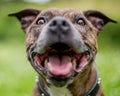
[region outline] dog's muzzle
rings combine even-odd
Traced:
[[[38,73],[44,75],[45,78],[49,79],[50,83],[51,83],[57,86],[63,86],[72,78],[77,74],[82,72],[91,61],[93,58],[93,56],[90,47],[87,46],[81,38],[81,36],[79,32],[75,29],[69,21],[62,17],[55,17],[47,24],[46,24],[39,36],[37,42],[30,52],[30,58],[32,66],[33,66]]]

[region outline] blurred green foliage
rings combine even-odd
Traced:
[[[119,13],[120,5],[120,1],[118,0],[66,0],[53,0],[49,3],[45,4],[40,4],[30,3],[20,2],[19,0],[16,2],[4,2],[0,1],[0,51],[1,49],[0,56],[0,96],[30,96],[34,84],[34,80],[36,73],[27,61],[25,51],[25,35],[23,31],[22,31],[20,27],[20,23],[16,19],[12,17],[12,18],[7,16],[9,13],[16,12],[22,9],[29,8],[35,8],[44,9],[52,7],[63,8],[74,8],[82,10],[92,9],[99,10],[104,13],[111,18],[117,21],[118,23],[116,24],[110,23],[106,25],[101,33],[98,38],[99,47],[99,51],[97,55],[96,61],[100,74],[102,81],[103,88],[105,91],[106,96],[120,96],[120,84],[119,80],[120,76],[120,72],[119,68],[120,68],[119,62],[120,56],[120,50],[119,52],[120,46],[120,17],[120,11]]]

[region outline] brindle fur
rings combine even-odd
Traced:
[[[72,84],[68,85],[68,87],[67,87],[70,91],[73,96],[83,96],[83,94],[87,92],[94,82],[96,75],[94,64],[95,55],[96,55],[98,48],[97,41],[97,37],[100,32],[95,26],[93,22],[90,22],[89,18],[88,18],[91,11],[90,12],[85,11],[81,11],[74,9],[66,9],[62,10],[54,8],[50,9],[44,10],[32,10],[37,12],[34,13],[34,15],[32,14],[29,15],[33,15],[34,18],[31,18],[32,24],[31,22],[27,24],[27,27],[24,27],[23,30],[25,31],[26,37],[26,52],[29,53],[29,52],[36,42],[40,33],[41,33],[42,27],[38,26],[35,25],[36,21],[39,17],[46,17],[48,22],[49,21],[54,17],[57,16],[62,16],[66,18],[70,21],[71,21],[73,25],[78,31],[81,34],[82,38],[87,45],[90,46],[91,49],[94,55],[94,57],[91,63],[91,64],[88,65],[85,71],[82,72],[80,76],[79,74],[75,79]],[[96,17],[103,21],[104,22],[104,26],[107,22],[116,22],[101,13],[100,13],[96,11]],[[79,25],[74,23],[76,18],[78,18],[81,17],[85,19],[86,25],[81,28]],[[18,13],[12,14],[10,15],[12,16],[16,16],[22,23],[22,14],[26,14],[23,11],[21,15],[19,11]],[[33,91],[33,95],[31,96],[41,96],[38,90],[37,84]],[[100,86],[99,90],[96,96],[104,96],[101,86]],[[47,87],[46,83],[43,79],[45,87]],[[28,15],[23,16],[24,17]],[[101,14],[103,15],[98,15]],[[39,27],[40,29],[37,28]],[[28,58],[29,60],[29,55]],[[27,19],[26,21],[28,21]]]

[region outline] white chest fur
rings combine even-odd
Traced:
[[[65,87],[59,87],[51,86],[48,90],[48,91],[50,95],[51,96],[72,96],[72,95],[69,90]]]

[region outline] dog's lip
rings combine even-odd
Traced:
[[[47,70],[45,69],[49,70],[49,73],[53,75],[57,75],[55,76],[60,75],[67,76],[71,75],[71,73],[73,70],[78,73],[82,71],[89,62],[91,58],[90,53],[90,51],[88,50],[84,52],[80,53],[79,54],[74,52],[72,49],[65,50],[62,52],[66,52],[64,54],[62,53],[63,56],[67,56],[71,58],[71,64],[67,66],[69,66],[69,69],[68,70],[64,70],[63,68],[64,72],[63,73],[59,73],[57,70],[58,73],[51,71],[50,67],[54,69],[51,70],[55,70],[56,71],[54,67],[55,65],[54,63],[53,65],[47,64],[50,57],[53,56],[57,55],[59,53],[58,51],[54,49],[51,49],[47,51],[43,54],[40,54],[36,52],[33,51],[31,54],[32,54],[32,58],[30,59],[32,59],[34,64],[33,64],[39,71],[42,70]],[[56,66],[56,68],[58,67],[60,66]],[[67,65],[62,66],[64,67]],[[62,70],[62,69],[61,67],[60,70]]]

